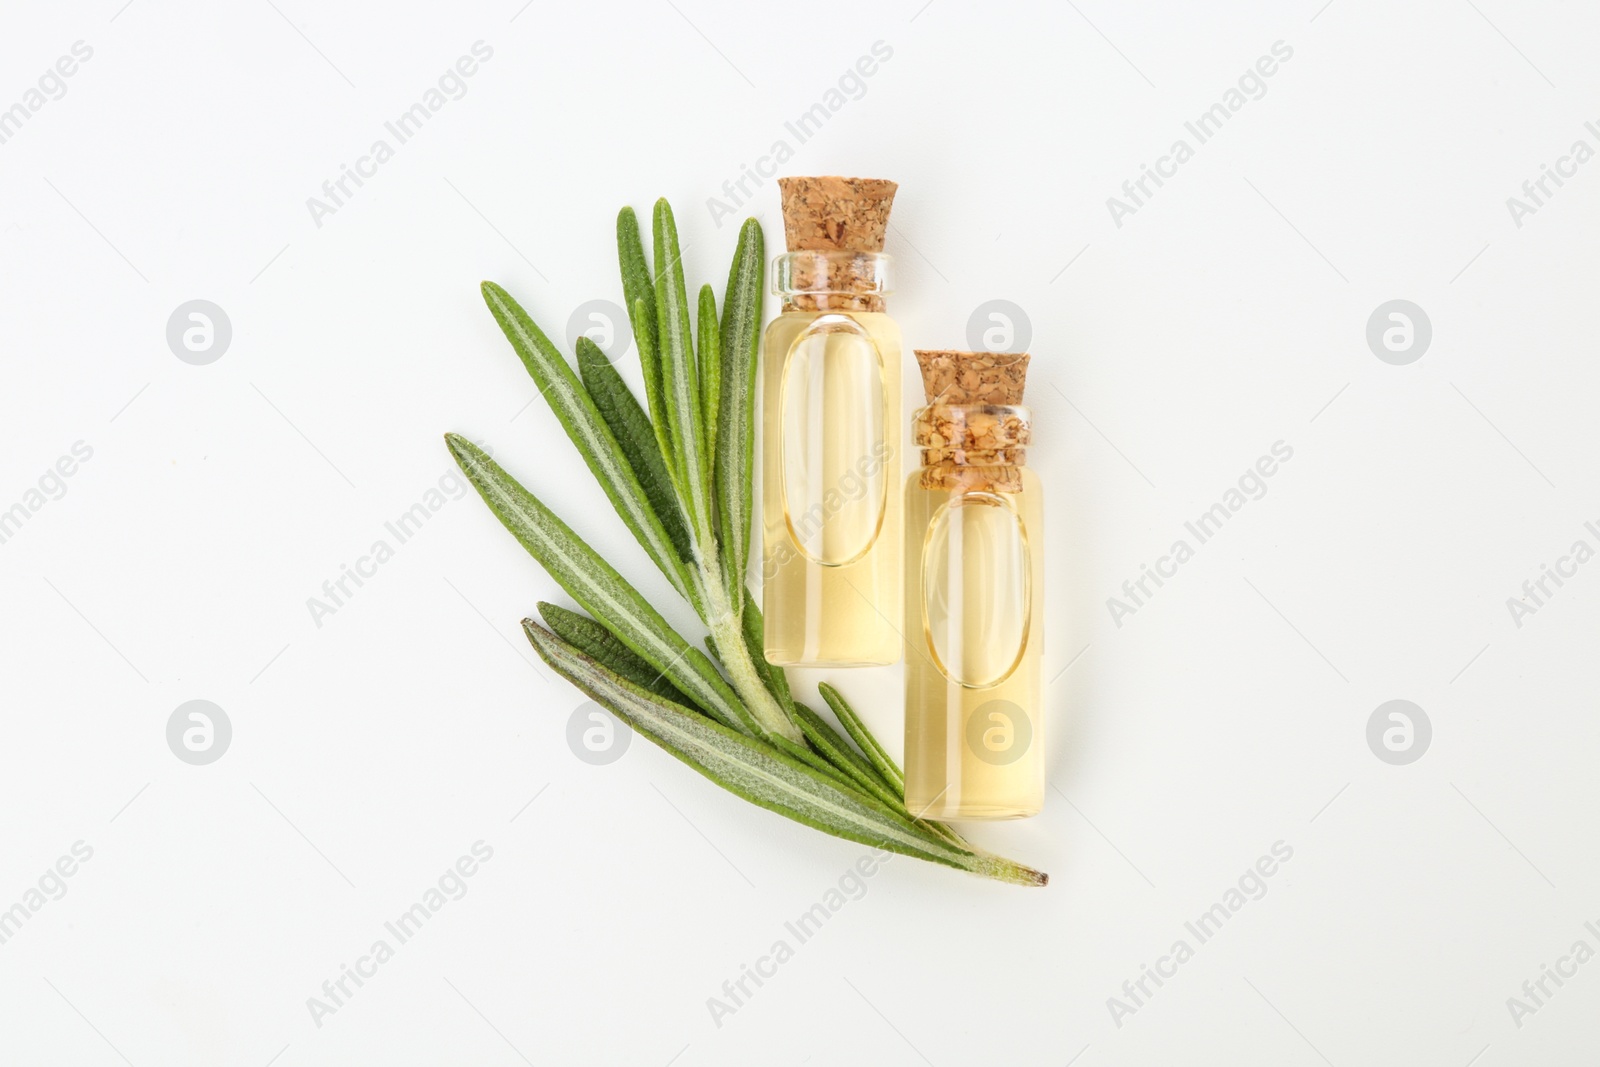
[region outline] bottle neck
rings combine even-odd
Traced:
[[[789,252],[777,257],[774,263],[773,291],[782,298],[782,311],[838,311],[883,312],[885,308],[884,297],[890,290],[890,257],[880,252],[803,250]]]
[[[925,488],[962,489],[972,491],[1016,492],[1021,490],[1021,468],[1026,464],[1026,446],[1031,442],[1031,412],[1025,405],[935,404],[917,410],[913,416],[913,436],[921,452],[920,484]]]

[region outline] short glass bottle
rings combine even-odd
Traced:
[[[1040,685],[1040,652],[1042,648],[1043,505],[1040,479],[1024,464],[1032,427],[1029,410],[1022,405],[934,404],[914,413],[913,429],[923,466],[909,476],[905,496],[906,553],[904,623],[906,666],[905,802],[912,813],[935,820],[1020,818],[1038,813],[1043,806],[1044,747]]]

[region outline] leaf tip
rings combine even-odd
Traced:
[[[545,657],[545,649],[542,644],[546,638],[553,638],[554,635],[537,621],[530,617],[524,617],[521,622],[524,633],[541,657]]]
[[[486,280],[480,283],[480,294],[488,307],[498,320],[507,305],[514,305],[514,301],[503,287],[492,281]]]
[[[656,231],[660,231],[670,235],[673,241],[676,242],[676,232],[675,217],[669,202],[663,197],[657,200],[653,207],[653,226]],[[658,269],[662,269],[658,263]]]
[[[483,451],[471,441],[462,435],[454,432],[445,433],[445,444],[459,465],[465,469],[469,463],[485,457]]]

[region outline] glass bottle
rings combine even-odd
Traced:
[[[891,259],[880,251],[894,184],[872,179],[804,178],[780,180],[790,250],[774,262],[774,287],[783,307],[766,332],[762,370],[764,650],[768,662],[786,666],[886,665],[898,661],[902,643],[895,626],[901,602],[899,455],[902,350],[899,328],[884,310]]]
[[[913,432],[923,465],[907,479],[905,511],[906,551],[904,626],[906,653],[905,758],[906,802],[910,812],[935,820],[1000,819],[1032,816],[1042,808],[1045,778],[1040,671],[1042,640],[1043,504],[1039,477],[1024,464],[1032,427],[1029,409],[1019,403],[992,403],[985,400],[1019,399],[1026,358],[983,353],[919,353],[927,382],[930,356],[942,356],[955,381],[977,382],[977,388],[928,388],[936,402],[914,413]],[[1012,380],[1010,385],[994,387],[998,364]]]

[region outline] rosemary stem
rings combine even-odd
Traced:
[[[744,641],[740,613],[723,581],[716,540],[712,538],[701,545],[697,569],[706,607],[705,622],[712,635],[734,690],[741,697],[760,726],[769,733],[780,735],[802,747],[806,744],[803,734],[765,685]]]

